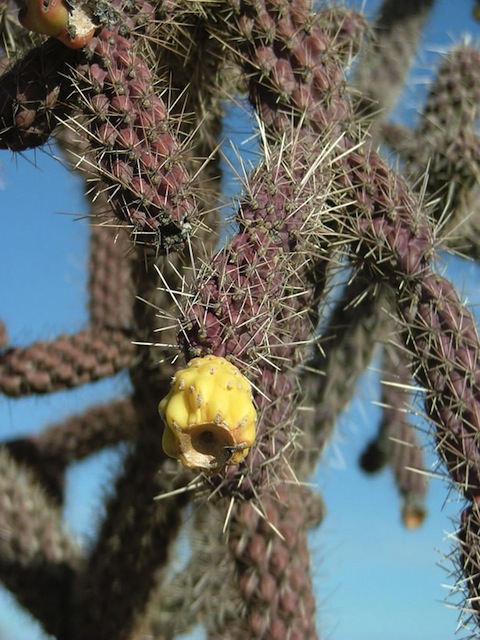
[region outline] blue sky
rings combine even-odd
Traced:
[[[400,524],[398,499],[388,472],[370,479],[357,470],[357,457],[377,425],[378,376],[374,368],[364,377],[357,398],[345,415],[314,480],[326,501],[328,514],[321,528],[311,535],[315,584],[319,603],[319,625],[323,637],[338,640],[404,640],[450,640],[454,634],[459,613],[445,605],[448,562],[443,557],[453,548],[450,539],[462,504],[442,479],[432,480],[428,500],[429,517],[421,531],[405,531]],[[87,224],[81,217],[87,213],[81,182],[71,177],[46,149],[17,156],[0,151],[0,210],[4,227],[0,239],[0,317],[6,322],[12,344],[27,344],[34,340],[53,338],[60,333],[74,333],[86,324]],[[1,438],[9,438],[38,430],[50,422],[59,420],[87,406],[122,394],[129,387],[125,376],[73,391],[19,401],[0,397]],[[65,517],[71,530],[85,540],[94,535],[103,496],[113,478],[116,456],[107,452],[72,467],[69,473]],[[423,56],[411,76],[408,91],[402,101],[402,116],[413,117],[434,57],[467,30],[479,39],[480,27],[469,18],[473,0],[445,1],[439,2],[423,40],[429,54]],[[44,640],[46,636],[17,609],[7,594],[0,601],[0,636],[13,640]],[[478,284],[480,273],[478,266],[454,258],[448,261],[448,272],[474,306],[480,303]],[[236,115],[228,120],[226,129],[239,146],[247,127]],[[432,470],[437,467],[432,453],[428,459]],[[367,2],[367,10],[377,3]]]

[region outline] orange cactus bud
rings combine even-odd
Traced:
[[[190,361],[185,369],[179,370],[173,379],[170,393],[159,403],[159,412],[165,423],[162,445],[167,456],[179,459],[186,468],[214,472],[221,470],[226,465],[239,464],[246,456],[255,439],[257,414],[254,406],[250,383],[235,366],[222,357],[208,355],[202,358],[195,358]]]
[[[403,524],[406,528],[412,530],[417,529],[424,523],[427,513],[425,507],[414,499],[407,497],[402,507],[402,511],[401,515]]]
[[[69,17],[69,13],[64,0],[25,0],[25,5],[20,11],[18,17],[21,24],[26,28],[34,32],[55,37],[67,28]]]

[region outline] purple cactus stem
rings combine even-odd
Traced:
[[[184,152],[168,120],[168,109],[153,87],[152,74],[145,62],[132,53],[132,42],[112,31],[103,29],[89,45],[91,58],[88,64],[77,69],[76,85],[80,86],[86,110],[89,114],[88,123],[79,130],[79,136],[86,136],[93,148],[93,157],[81,158],[78,166],[90,173],[95,168],[103,184],[108,186],[106,194],[113,213],[129,225],[136,241],[155,245],[165,252],[181,248],[191,232],[197,209],[197,205],[191,187],[191,180],[182,159]]]

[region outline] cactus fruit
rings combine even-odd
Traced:
[[[20,22],[25,28],[37,33],[55,37],[72,50],[82,48],[88,44],[93,37],[97,27],[92,21],[88,11],[81,6],[70,9],[64,0],[26,0],[24,5],[21,9],[18,17]]]
[[[427,511],[424,505],[417,500],[415,496],[406,496],[402,506],[401,517],[403,524],[406,529],[413,530],[418,529],[423,523],[427,515]]]
[[[26,0],[25,4],[20,11],[18,17],[20,23],[26,28],[34,32],[50,36],[59,36],[66,28],[68,24],[68,10],[64,0]]]
[[[171,457],[178,458],[186,468],[217,472],[227,465],[235,465],[240,463],[246,456],[255,439],[256,425],[256,411],[253,401],[250,382],[241,374],[237,367],[222,357],[208,355],[190,360],[186,368],[177,372],[173,379],[170,393],[159,403],[159,411],[165,423],[162,445],[166,454]]]

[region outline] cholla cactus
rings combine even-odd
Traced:
[[[75,2],[26,0],[20,11],[9,2],[1,3],[0,147],[13,153],[56,143],[68,168],[83,179],[90,208],[89,323],[81,332],[23,346],[9,345],[7,328],[0,320],[0,392],[15,399],[73,388],[128,371],[131,393],[104,405],[90,407],[29,437],[3,441],[0,453],[1,516],[0,578],[49,635],[59,640],[171,638],[200,623],[211,638],[315,639],[318,632],[306,532],[322,520],[325,506],[309,481],[361,374],[378,351],[383,372],[382,421],[360,460],[367,473],[389,465],[400,495],[403,524],[412,530],[424,523],[428,471],[409,411],[411,389],[421,390],[434,448],[446,477],[466,502],[458,521],[455,572],[464,612],[471,614],[471,626],[480,625],[480,446],[480,344],[474,320],[451,283],[435,270],[435,255],[443,246],[460,248],[476,260],[479,252],[475,197],[478,192],[478,86],[480,54],[470,43],[455,48],[442,59],[415,132],[387,122],[415,53],[434,1],[396,3],[385,0],[373,25],[353,9],[298,0],[189,1],[125,0]],[[129,444],[91,547],[77,544],[63,527],[64,475],[69,465],[111,445]],[[225,103],[247,98],[258,147],[258,163],[245,172],[231,236],[218,248],[222,204],[220,154]],[[191,555],[184,571],[169,571],[178,534],[191,522]],[[394,170],[377,146],[388,143],[403,161],[402,170]]]

